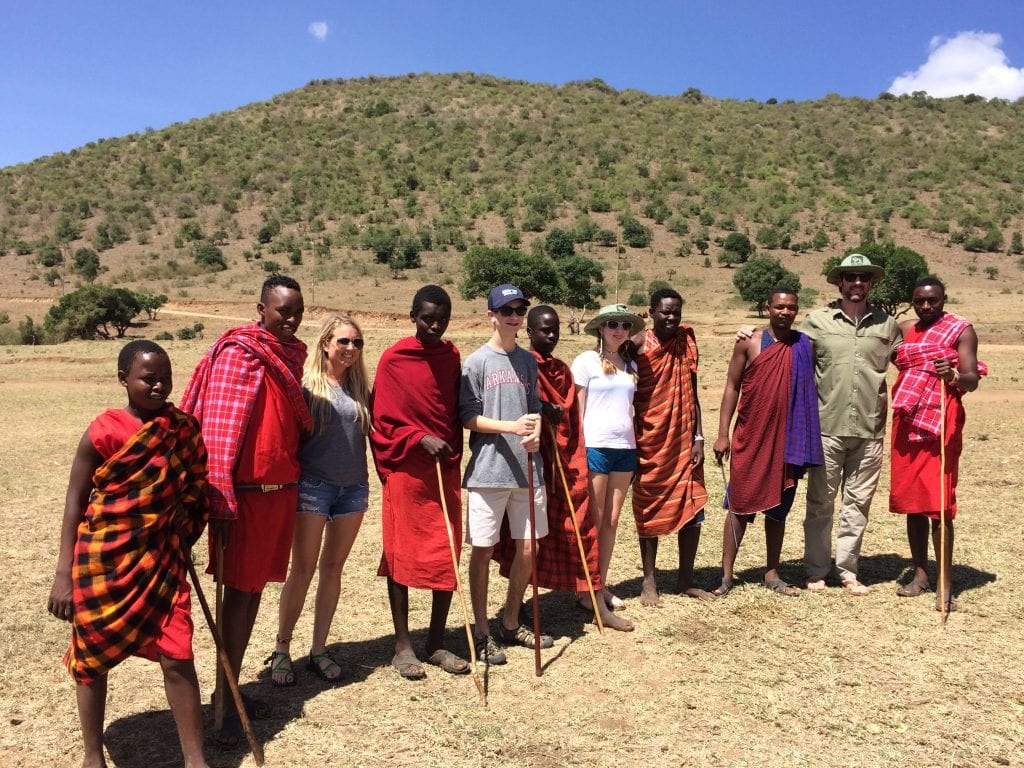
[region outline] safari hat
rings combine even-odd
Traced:
[[[602,307],[598,313],[585,325],[584,333],[597,337],[601,334],[599,330],[601,325],[610,320],[631,322],[630,334],[644,330],[645,322],[643,318],[629,311],[625,304],[615,304]]]
[[[870,274],[873,280],[881,279],[885,273],[882,267],[872,264],[868,257],[858,253],[852,253],[845,257],[840,264],[832,268],[827,275],[827,282],[834,285],[838,285],[841,275],[846,272],[860,272]]]

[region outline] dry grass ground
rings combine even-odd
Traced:
[[[639,607],[639,561],[635,532],[626,509],[611,573],[637,632],[600,636],[564,594],[541,595],[544,626],[558,639],[535,678],[531,650],[512,650],[509,664],[488,673],[489,709],[480,708],[471,679],[450,677],[432,668],[423,683],[403,682],[388,665],[393,647],[384,583],[374,575],[380,554],[379,485],[372,478],[370,509],[343,578],[343,593],[331,647],[349,670],[349,683],[326,690],[301,667],[312,626],[309,608],[295,631],[299,685],[281,692],[257,677],[275,636],[279,584],[268,588],[242,676],[243,689],[275,703],[275,717],[255,724],[271,766],[622,766],[969,766],[1020,765],[1024,754],[1024,680],[1019,661],[1024,639],[1024,587],[1019,577],[1024,546],[1019,467],[1022,461],[1020,360],[1013,297],[983,292],[979,283],[976,302],[968,295],[956,309],[975,317],[984,343],[986,328],[1008,327],[1007,344],[982,344],[994,375],[969,399],[954,574],[962,608],[942,630],[930,596],[906,601],[893,594],[910,561],[901,519],[887,513],[888,476],[882,478],[866,540],[862,575],[873,591],[858,600],[833,587],[823,594],[781,598],[759,587],[764,534],[753,526],[736,563],[744,585],[711,605],[668,595],[661,610]],[[72,449],[88,421],[102,409],[123,404],[114,375],[115,344],[94,342],[46,348],[0,349],[0,499],[3,535],[0,547],[0,637],[3,646],[0,762],[7,766],[74,765],[81,754],[73,687],[59,663],[69,631],[45,612]],[[111,673],[106,735],[112,766],[153,768],[180,764],[180,754],[156,666],[132,658]],[[685,290],[701,344],[705,430],[712,441],[732,330],[745,314],[711,287]],[[252,313],[248,304],[167,308],[157,329],[190,324],[185,312],[209,315],[205,341],[169,343],[180,392],[195,362],[218,330]],[[709,586],[718,578],[722,523],[720,474],[709,466],[710,505],[697,562],[699,580]],[[364,330],[371,367],[382,349],[405,333],[409,325],[384,315],[366,315]],[[213,687],[213,647],[195,603],[197,664],[204,693]],[[792,513],[782,575],[800,580],[802,499]],[[451,334],[465,355],[486,336],[478,314],[459,318]],[[254,765],[250,755],[209,749],[211,764],[224,768]],[[675,582],[676,554],[666,540],[660,557],[662,589]],[[413,592],[412,625],[426,627],[429,598]],[[465,648],[457,601],[449,621],[452,646]],[[582,338],[566,337],[561,355],[569,359],[586,345]],[[494,576],[491,608],[497,612],[504,582]],[[414,285],[400,284],[400,313]],[[317,319],[308,317],[303,336],[312,337]],[[194,551],[205,566],[205,540]]]

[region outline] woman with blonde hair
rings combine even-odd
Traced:
[[[353,317],[332,314],[324,320],[318,340],[305,363],[302,388],[313,420],[313,431],[305,436],[298,455],[301,470],[298,509],[289,575],[281,593],[277,645],[268,659],[273,686],[289,686],[295,683],[289,645],[315,570],[320,572],[315,600],[312,642],[306,668],[325,681],[333,684],[341,680],[343,669],[327,652],[326,643],[340,595],[341,574],[368,505],[368,475],[366,457],[366,437],[369,426],[369,384],[362,353],[364,342],[361,330]]]
[[[599,338],[594,350],[581,353],[571,366],[576,388],[587,453],[590,487],[590,504],[598,534],[599,559],[603,598],[610,609],[624,608],[624,602],[608,589],[608,573],[622,507],[631,481],[637,467],[636,440],[633,419],[633,399],[636,389],[636,365],[631,354],[630,337],[644,327],[644,319],[628,311],[624,304],[605,306],[586,324],[585,333]],[[580,607],[589,608],[590,602],[581,600]]]

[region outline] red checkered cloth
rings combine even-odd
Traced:
[[[170,405],[143,425],[124,411],[105,411],[90,426],[89,435],[102,457],[119,442],[120,446],[94,474],[91,498],[78,529],[72,571],[74,609],[71,644],[63,662],[77,683],[89,684],[158,637],[167,616],[172,612],[184,574],[182,546],[191,546],[200,535],[207,519],[205,452],[196,420]],[[179,531],[188,539],[181,543]]]
[[[956,342],[970,323],[961,317],[946,312],[920,335],[921,341],[903,343],[897,349],[894,362],[901,375],[894,386],[892,409],[910,420],[909,441],[922,442],[936,439],[940,436],[942,384],[934,369],[934,361],[941,359],[949,361],[955,369],[958,364]],[[978,361],[978,375],[985,376],[988,372],[987,365]]]
[[[198,364],[182,396],[179,407],[197,418],[202,426],[203,437],[209,454],[210,516],[219,519],[234,519],[238,516],[233,477],[258,392],[267,373],[274,377],[284,391],[301,431],[311,431],[312,421],[301,390],[302,367],[306,356],[306,345],[298,340],[283,342],[256,323],[227,331],[210,349]]]

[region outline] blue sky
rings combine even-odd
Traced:
[[[361,2],[246,1],[96,2],[0,0],[0,167],[80,146],[90,141],[155,128],[260,101],[318,79],[428,72],[476,72],[552,84],[598,76],[613,86],[674,96],[693,86],[717,98],[809,100],[831,93],[872,98],[884,91],[925,90],[936,96],[970,92],[1013,99],[1024,97],[1024,4],[1017,0],[813,0],[709,0],[705,2],[622,0],[516,0],[502,3],[485,0],[365,0]]]

